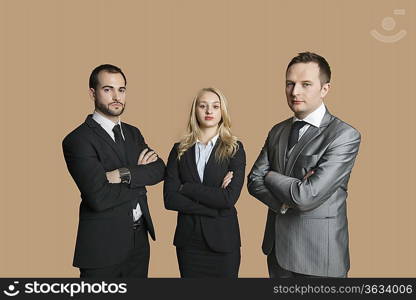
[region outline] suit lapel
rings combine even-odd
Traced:
[[[135,154],[135,150],[138,146],[133,142],[135,141],[134,136],[133,136],[131,131],[127,130],[126,126],[122,123],[121,122],[122,126],[123,134],[125,138],[125,143],[126,157],[128,165],[137,165],[137,158]]]
[[[193,146],[186,151],[184,155],[185,155],[187,167],[191,172],[192,176],[197,183],[202,183],[199,176],[197,169],[197,167],[195,157],[195,143]]]
[[[310,125],[310,126],[307,130],[303,135],[297,144],[294,146],[292,151],[287,161],[287,164],[285,168],[285,173],[286,175],[290,175],[293,168],[294,164],[302,151],[314,138],[320,134],[320,129],[312,125]]]
[[[292,121],[292,119],[289,119],[282,131],[278,144],[278,150],[279,166],[282,170],[276,170],[279,172],[283,172],[284,169],[285,171],[286,161],[286,156],[288,140],[290,132]]]
[[[311,125],[301,138],[298,143],[294,146],[292,151],[287,161],[284,174],[290,176],[295,163],[301,153],[306,146],[318,136],[320,135],[323,130],[327,127],[332,119],[332,116],[327,109],[326,111],[319,128],[315,127],[316,126]],[[286,146],[287,144],[287,138],[286,140]]]
[[[87,124],[94,132],[96,134],[101,138],[113,149],[120,161],[121,162],[125,161],[124,160],[123,155],[119,150],[115,142],[109,135],[97,122],[92,119],[92,115],[89,115],[85,121]]]

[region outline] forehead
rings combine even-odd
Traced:
[[[319,67],[317,63],[313,62],[308,62],[310,63],[297,63],[291,66],[288,70],[286,76],[286,80],[297,81],[305,81],[309,80],[310,81],[319,80]]]
[[[99,86],[116,86],[118,87],[125,86],[125,82],[123,77],[122,74],[118,73],[112,73],[105,71],[101,71],[100,73],[99,71],[98,78]]]
[[[203,94],[198,98],[198,103],[202,102],[207,103],[213,103],[218,102],[220,101],[219,97],[215,93],[207,91],[205,92],[201,93]]]

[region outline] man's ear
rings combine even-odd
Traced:
[[[325,98],[325,97],[329,91],[331,86],[331,84],[330,83],[326,83],[322,86],[321,91],[321,97],[322,99]]]
[[[96,96],[95,95],[95,89],[91,88],[89,90],[89,95],[91,100],[94,101],[95,101]]]

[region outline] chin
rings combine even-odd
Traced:
[[[218,123],[215,124],[211,123],[202,123],[202,127],[205,128],[209,128],[218,127]]]
[[[116,117],[120,116],[122,113],[122,111],[108,111],[107,114],[111,116]]]

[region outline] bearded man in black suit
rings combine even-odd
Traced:
[[[148,232],[154,241],[155,235],[146,197],[146,185],[153,185],[163,180],[165,169],[164,162],[148,146],[138,128],[120,121],[120,116],[124,110],[126,102],[126,77],[120,68],[112,65],[101,65],[94,69],[90,75],[89,86],[90,97],[95,102],[95,110],[92,115],[88,115],[84,123],[67,135],[63,141],[63,150],[67,167],[81,194],[81,201],[79,215],[79,223],[73,265],[79,268],[81,277],[147,277],[150,254]]]

